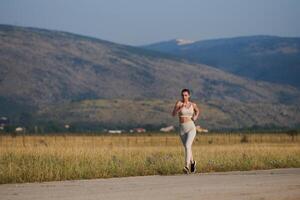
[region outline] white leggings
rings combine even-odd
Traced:
[[[185,160],[187,167],[192,160],[192,144],[194,139],[196,135],[196,129],[195,125],[193,121],[186,121],[188,122],[180,123],[180,137],[185,149]]]

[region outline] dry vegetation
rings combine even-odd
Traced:
[[[63,135],[41,136],[19,136],[15,137],[7,136],[0,136],[0,183],[7,183],[80,179],[82,179],[161,174],[165,175],[181,173],[183,162],[184,164],[184,152],[178,136],[169,134],[165,135],[156,135],[104,135],[100,136],[92,135]],[[300,135],[274,134],[198,134],[193,146],[194,157],[198,162],[198,172],[265,169],[272,168],[300,167]]]

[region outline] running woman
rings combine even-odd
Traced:
[[[199,114],[199,110],[196,104],[190,101],[190,90],[188,89],[184,89],[181,91],[182,101],[178,100],[175,105],[172,114],[172,116],[176,116],[177,112],[178,113],[179,119],[179,126],[180,132],[179,132],[181,140],[184,146],[185,152],[185,165],[183,169],[184,172],[188,174],[189,172],[194,173],[196,170],[196,162],[193,158],[192,151],[192,144],[194,139],[196,135],[196,127],[194,123],[194,121],[198,119]]]

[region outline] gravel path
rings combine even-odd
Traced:
[[[65,199],[80,200],[78,199],[99,200],[103,199],[112,200],[119,199],[126,200],[137,199],[150,200],[162,200],[191,199],[215,200],[219,199],[226,200],[241,200],[245,199],[250,200],[300,200],[300,168],[288,168],[284,169],[261,170],[249,171],[218,172],[212,173],[201,173],[189,175],[151,176],[127,177],[103,179],[60,181],[37,183],[9,184],[4,184],[0,185],[0,200],[34,200]]]

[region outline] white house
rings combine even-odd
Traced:
[[[25,128],[21,127],[17,127],[15,130],[15,132],[20,133],[25,131]]]
[[[203,132],[207,133],[209,131],[207,129],[201,128],[198,124],[196,127],[197,132]]]
[[[122,130],[108,130],[108,133],[122,133]]]
[[[168,127],[163,127],[159,130],[163,132],[167,132],[174,131],[175,130],[174,126],[166,126]]]

